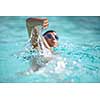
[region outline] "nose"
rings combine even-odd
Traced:
[[[57,41],[54,37],[52,41],[55,43],[57,42]]]
[[[55,36],[52,36],[52,39],[55,40],[56,40]]]

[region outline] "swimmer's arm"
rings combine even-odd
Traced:
[[[26,20],[26,24],[28,32],[30,39],[32,37],[31,41],[33,44],[33,45],[38,42],[37,39],[38,41],[39,29],[38,31],[38,26],[41,25],[43,29],[44,28],[47,28],[48,26],[48,19],[36,18],[29,18]],[[33,33],[35,34],[32,34]],[[35,45],[35,47],[36,47],[36,46]]]
[[[38,47],[39,43],[38,44],[39,33],[38,28],[35,26],[32,33],[31,34],[31,41],[33,48],[38,49],[39,45]]]
[[[47,19],[33,18],[28,18],[26,21],[27,31],[28,29],[29,36],[31,39],[31,41],[33,48],[38,48],[38,40],[39,34],[38,25],[41,25],[43,29],[44,28],[47,28],[48,26],[48,20]]]
[[[26,24],[29,35],[30,38],[32,30],[35,26],[40,26],[38,25],[42,26],[43,30],[44,29],[48,27],[48,19],[44,18],[46,19],[38,18],[29,18],[26,20]]]
[[[48,19],[46,18],[29,18],[25,21],[28,23],[30,23],[34,26],[40,25],[44,27],[42,28],[47,28],[48,26]]]

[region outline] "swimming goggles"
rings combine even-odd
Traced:
[[[51,39],[54,37],[50,34],[46,34],[46,36],[45,34],[46,38]],[[58,40],[59,39],[57,35],[54,35],[56,40]]]

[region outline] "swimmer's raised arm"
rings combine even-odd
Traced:
[[[43,29],[46,29],[48,26],[48,19],[46,18],[30,18],[26,19],[26,25],[28,30],[29,36],[30,37],[32,30],[33,29],[35,29],[33,28],[39,25],[41,25]]]
[[[26,24],[29,36],[31,38],[31,42],[34,49],[35,47],[37,49],[39,46],[40,45],[38,40],[39,38],[39,27],[37,26],[41,26],[42,29],[46,29],[48,26],[48,19],[46,18],[29,18],[27,19],[26,20]]]
[[[41,25],[45,28],[47,28],[48,24],[48,19],[46,18],[29,18],[25,20],[27,21],[25,22],[34,22],[33,26]]]

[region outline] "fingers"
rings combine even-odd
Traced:
[[[43,28],[47,28],[49,24],[48,23],[48,19],[45,19],[43,22]]]
[[[46,24],[43,24],[43,28],[47,28],[49,24],[48,23],[44,23]]]

